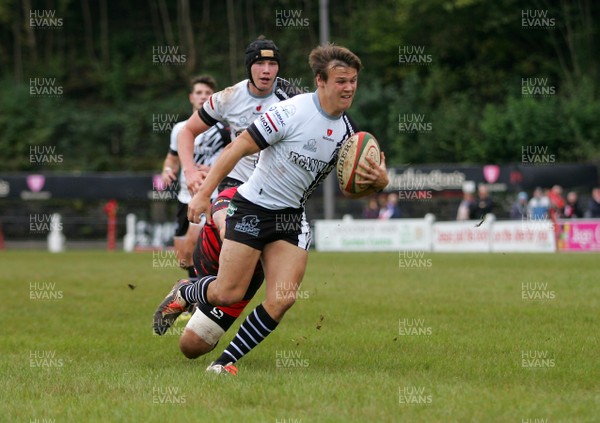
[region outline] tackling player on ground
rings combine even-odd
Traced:
[[[187,324],[179,342],[180,349],[187,358],[193,359],[209,352],[215,347],[220,338],[230,327],[263,283],[264,275],[262,268],[258,263],[244,298],[239,302],[228,307],[213,307],[203,304],[198,304],[198,309],[192,316]],[[211,217],[202,228],[193,256],[194,265],[198,275],[202,276],[218,274],[219,257],[225,230],[225,222],[226,212],[231,199],[237,190],[237,186],[222,191],[211,206]],[[177,318],[186,308],[179,305],[174,299],[173,293],[183,286],[191,284],[190,280],[180,280],[159,306],[155,314],[153,327],[156,334],[163,335],[170,328]]]

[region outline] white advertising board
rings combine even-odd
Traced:
[[[378,220],[358,219],[356,220],[315,220],[315,242],[317,251],[403,251],[407,250],[430,251],[431,225],[427,219],[404,219]]]
[[[491,238],[491,252],[556,252],[556,240],[554,230],[554,226],[551,221],[497,221],[492,225]]]

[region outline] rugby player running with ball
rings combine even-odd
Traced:
[[[199,222],[202,215],[210,211],[210,194],[242,158],[261,152],[257,166],[249,180],[241,185],[229,204],[227,226],[220,256],[218,275],[202,277],[196,284],[183,286],[176,292],[177,300],[184,305],[198,302],[215,306],[225,306],[236,303],[244,297],[257,264],[261,259],[266,281],[266,299],[246,317],[236,336],[220,357],[208,367],[206,371],[235,373],[233,364],[255,347],[276,328],[286,312],[295,303],[295,296],[304,275],[311,238],[310,230],[304,211],[304,204],[316,188],[335,167],[338,154],[343,141],[355,132],[344,112],[350,108],[356,89],[361,60],[347,48],[328,44],[313,49],[309,56],[309,63],[314,74],[317,90],[313,93],[302,94],[272,106],[226,147],[210,170],[188,206],[188,217],[191,222]],[[363,166],[357,172],[369,188],[358,194],[343,192],[347,197],[358,198],[381,191],[389,184],[383,152],[380,165],[368,158],[369,166]],[[278,228],[277,221],[300,222],[292,227]]]

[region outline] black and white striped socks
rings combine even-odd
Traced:
[[[216,276],[206,276],[188,285],[185,286],[180,289],[180,294],[185,301],[189,304],[194,304],[199,302],[204,304],[213,305],[208,302],[207,295],[208,285],[216,279]]]
[[[261,342],[277,327],[278,322],[274,321],[261,304],[250,313],[240,327],[238,332],[229,345],[215,362],[215,364],[225,365],[229,363],[234,363],[249,352]]]

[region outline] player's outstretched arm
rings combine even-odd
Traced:
[[[188,221],[199,224],[202,214],[209,216],[210,204],[210,197],[219,184],[229,173],[239,161],[243,157],[256,153],[261,150],[246,130],[223,149],[223,150],[214,164],[211,168],[200,187],[188,205]]]
[[[198,171],[195,166],[194,159],[194,141],[196,137],[210,128],[199,116],[197,112],[194,112],[180,131],[178,137],[178,154],[182,169],[185,175],[188,188],[191,193],[195,193],[198,189],[204,178],[205,172]]]
[[[389,183],[389,179],[387,173],[387,169],[385,161],[385,156],[383,152],[381,152],[381,164],[379,165],[371,157],[366,157],[366,159],[371,166],[367,166],[359,162],[360,169],[356,169],[356,174],[364,178],[364,180],[355,182],[356,184],[369,186],[369,188],[359,193],[350,193],[344,190],[341,191],[346,197],[355,199],[381,192]]]

